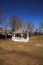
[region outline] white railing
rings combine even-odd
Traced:
[[[21,37],[12,37],[13,42],[14,41],[25,42],[29,42],[29,37],[28,37],[25,39]]]

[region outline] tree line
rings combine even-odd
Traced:
[[[34,32],[34,35],[43,34],[43,20],[39,21],[38,28],[35,28],[34,23],[30,21],[31,22],[27,22],[27,23],[20,19],[16,16],[11,16],[9,19],[9,23],[7,24],[8,23],[4,23],[5,25],[5,34],[7,37],[7,31],[9,26],[9,30],[11,28],[10,32],[11,31],[12,32],[21,28],[22,29],[28,32],[29,32],[30,35],[33,35]],[[1,24],[2,25],[5,19],[3,19],[3,15],[4,15],[2,10],[0,9],[0,29],[2,27]]]

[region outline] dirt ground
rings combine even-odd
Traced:
[[[43,65],[43,40],[42,39],[40,40],[39,37],[40,37],[43,38],[43,36],[36,37],[32,37],[30,40],[30,43],[22,43],[14,42],[10,40],[0,40],[0,65]]]

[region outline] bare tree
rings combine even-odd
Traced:
[[[4,30],[5,35],[5,39],[7,39],[7,26]]]
[[[22,20],[19,20],[16,16],[12,16],[10,19],[10,25],[12,29],[12,31],[14,31],[20,28],[22,28]]]
[[[37,28],[35,28],[34,35],[39,35],[39,29]]]
[[[22,27],[24,31],[27,31],[27,23],[23,21],[23,23]]]
[[[16,16],[11,16],[10,21],[10,25],[12,29],[12,31],[15,31],[16,26],[17,18]]]
[[[39,22],[39,31],[40,33],[43,32],[43,20]]]
[[[8,26],[9,25],[5,24],[4,32],[5,36],[5,39],[7,39],[7,36],[9,32],[8,27]]]
[[[16,30],[22,28],[22,24],[23,24],[22,20],[20,20],[18,19],[16,23]]]
[[[32,35],[34,30],[34,24],[32,22],[28,22],[27,25],[28,33],[29,31],[30,35]]]
[[[0,10],[0,26],[2,24],[3,18],[2,19],[3,13],[2,9],[0,9]]]

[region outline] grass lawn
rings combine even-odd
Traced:
[[[0,65],[43,65],[43,35],[39,36],[36,36],[30,37],[30,43],[16,42],[12,41],[11,39],[7,40],[0,40]]]

